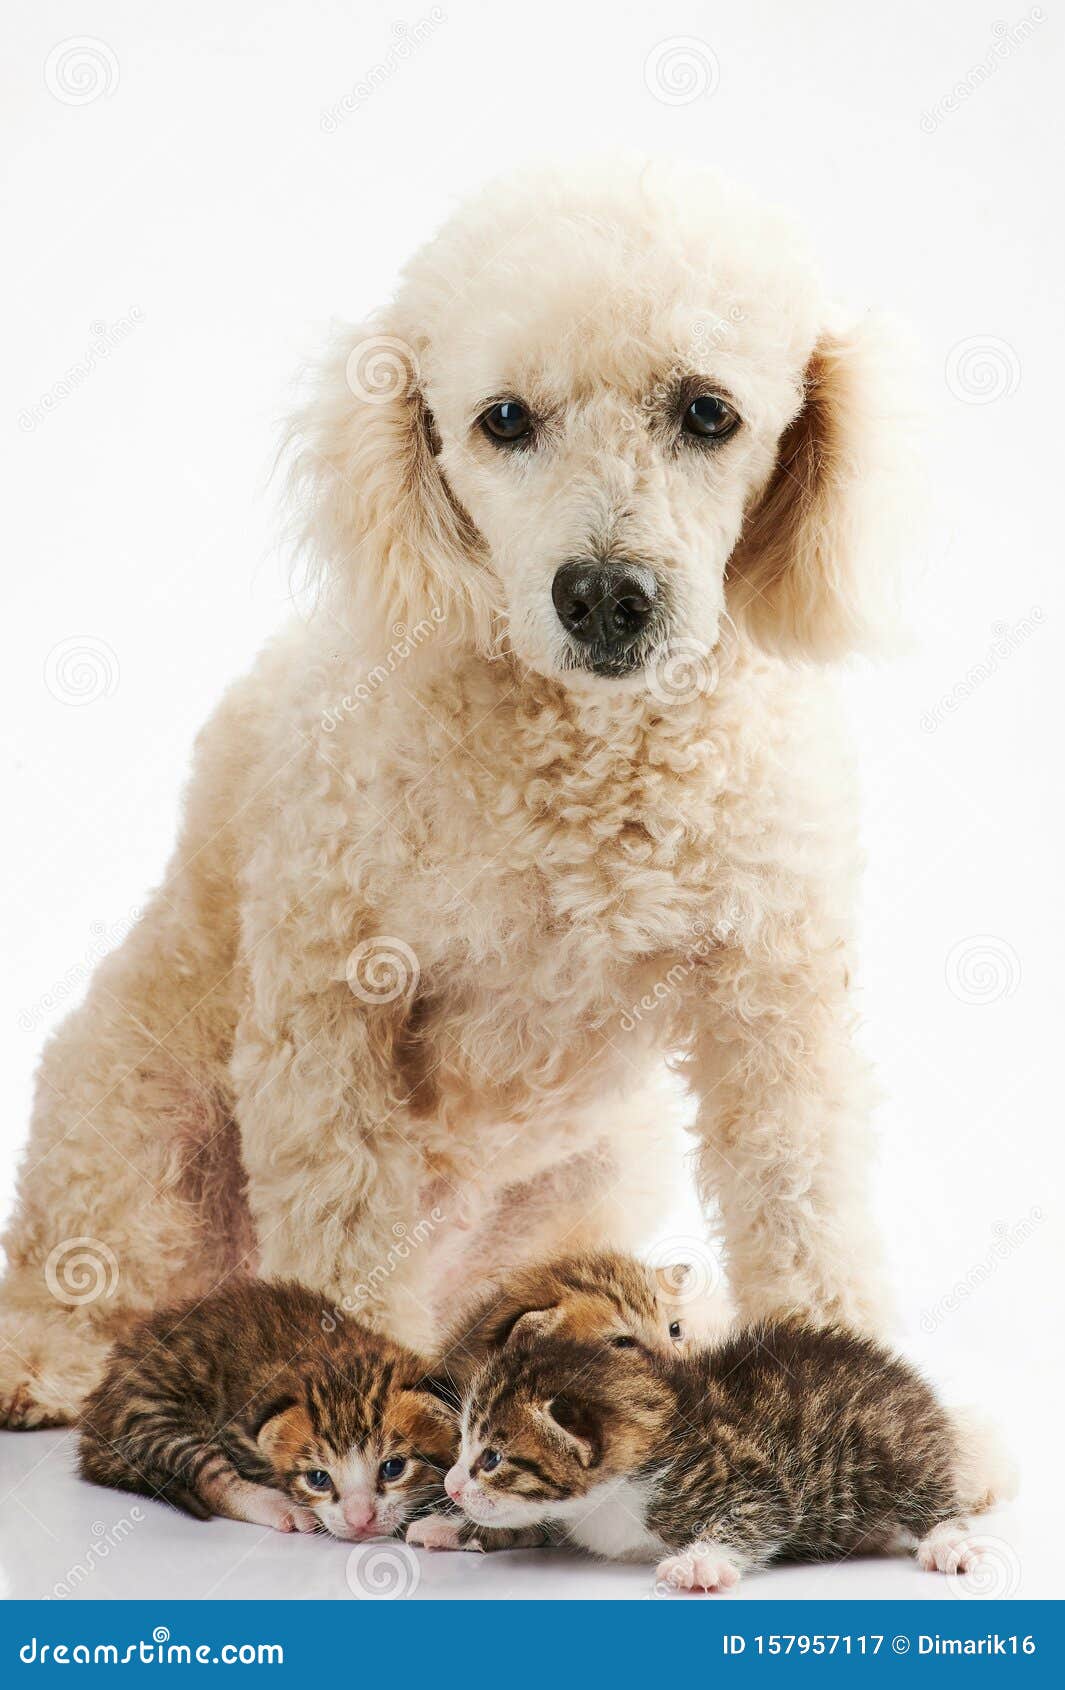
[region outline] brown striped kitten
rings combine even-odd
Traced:
[[[962,1572],[976,1563],[963,1513],[974,1505],[954,1481],[959,1452],[952,1422],[929,1387],[908,1364],[864,1337],[782,1321],[744,1329],[714,1348],[671,1359],[557,1338],[509,1346],[485,1363],[464,1395],[460,1457],[447,1476],[447,1491],[472,1522],[491,1528],[546,1525],[588,1551],[610,1558],[658,1562],[658,1581],[676,1589],[723,1590],[735,1584],[743,1573],[777,1560],[811,1560],[913,1546],[923,1567]]]
[[[104,1379],[87,1400],[82,1413],[79,1451],[82,1476],[100,1484],[159,1498],[201,1519],[224,1516],[287,1531],[325,1530],[346,1541],[390,1534],[443,1499],[442,1475],[452,1460],[457,1439],[454,1413],[426,1388],[428,1367],[422,1357],[337,1314],[322,1297],[295,1283],[248,1280],[231,1284],[199,1303],[191,1302],[156,1312],[112,1349]]]
[[[638,1345],[667,1354],[682,1346],[685,1336],[680,1299],[670,1295],[669,1282],[680,1285],[687,1270],[682,1264],[658,1274],[631,1256],[604,1251],[577,1254],[519,1268],[492,1288],[456,1322],[443,1347],[440,1364],[456,1380],[466,1379],[489,1357],[510,1342],[552,1335],[580,1341],[601,1341],[622,1348]]]
[[[549,1335],[624,1349],[639,1347],[670,1354],[684,1346],[684,1331],[680,1301],[670,1288],[682,1287],[688,1270],[682,1263],[657,1273],[634,1258],[614,1251],[579,1253],[521,1267],[495,1285],[464,1313],[447,1337],[434,1370],[460,1388],[486,1359],[508,1345],[536,1341]],[[417,1519],[408,1530],[407,1542],[424,1548],[487,1550],[533,1546],[547,1541],[547,1533],[538,1525],[522,1531],[484,1531],[451,1510]]]

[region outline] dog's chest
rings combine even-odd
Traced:
[[[398,1052],[418,1114],[469,1118],[473,1111],[508,1122],[544,1115],[545,1096],[566,1094],[571,1116],[581,1101],[616,1080],[614,1041],[622,1037],[630,1066],[683,1032],[688,982],[713,958],[718,905],[727,905],[727,883],[715,868],[712,807],[681,798],[667,813],[638,792],[598,789],[533,792],[527,803],[477,817],[469,811],[456,828],[454,801],[429,814],[421,851],[381,918],[383,931],[399,934],[419,958],[419,994]],[[638,1008],[653,999],[653,1015]]]
[[[565,698],[521,704],[448,698],[432,701],[427,730],[446,714],[463,741],[418,780],[413,802],[398,757],[379,757],[368,793],[371,813],[400,821],[374,829],[371,854],[353,849],[344,868],[377,933],[396,936],[417,958],[418,986],[398,1053],[423,1114],[470,1108],[472,1098],[505,1120],[527,1113],[534,1100],[573,1086],[596,1087],[611,1048],[612,1029],[624,1034],[631,1060],[640,1041],[659,1049],[684,1032],[688,991],[730,930],[735,881],[729,867],[743,773],[734,716],[715,698],[713,714],[679,710],[656,722],[635,702],[574,722]],[[632,1013],[653,993],[655,1014]]]
[[[537,893],[535,908],[527,906],[523,942],[545,959],[569,954],[582,956],[590,965],[600,961],[605,971],[623,975],[628,969],[687,950],[707,924],[715,894],[715,868],[709,830],[688,832],[682,843],[664,836],[660,826],[632,813],[613,831],[600,830],[591,850],[586,839],[575,842],[566,834],[555,835],[529,864],[527,885]],[[515,883],[499,909],[504,920],[518,912]],[[720,874],[716,886],[723,897]]]
[[[474,790],[460,827],[445,823],[436,839],[447,858],[444,875],[459,882],[475,907],[475,915],[515,954],[548,959],[570,944],[580,944],[589,960],[648,958],[685,946],[713,915],[712,901],[721,888],[721,785],[704,757],[685,757],[675,766],[635,761],[626,753],[601,751],[588,766],[528,775],[501,803],[498,793]]]

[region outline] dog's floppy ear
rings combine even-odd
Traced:
[[[764,491],[749,512],[729,566],[729,609],[765,647],[781,655],[826,660],[878,645],[894,628],[894,555],[901,537],[897,506],[905,484],[906,431],[894,407],[890,339],[880,324],[869,322],[849,331],[824,333],[808,359],[801,405],[781,437],[775,468]]]
[[[492,610],[486,573],[478,564],[479,537],[452,495],[438,463],[434,422],[424,396],[418,347],[386,318],[337,333],[326,358],[313,374],[310,395],[288,428],[289,491],[297,510],[298,537],[313,576],[345,606],[371,647],[406,638],[418,643],[430,632],[488,643]]]

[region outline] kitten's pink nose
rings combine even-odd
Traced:
[[[447,1493],[454,1501],[459,1502],[469,1478],[469,1472],[458,1463],[447,1474],[444,1482]]]
[[[344,1500],[342,1506],[343,1518],[348,1526],[355,1531],[366,1532],[376,1521],[376,1507],[373,1500],[365,1499]]]

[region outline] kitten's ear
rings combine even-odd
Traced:
[[[518,1316],[511,1326],[503,1341],[506,1345],[514,1340],[520,1341],[536,1336],[544,1336],[555,1330],[564,1318],[564,1312],[561,1306],[556,1305],[548,1308],[528,1310]]]
[[[395,1400],[390,1418],[395,1431],[419,1452],[434,1462],[450,1464],[458,1439],[457,1411],[428,1388],[416,1388],[401,1392]]]
[[[597,1464],[601,1453],[601,1433],[597,1415],[589,1404],[561,1392],[542,1406],[542,1415],[549,1425],[573,1450],[582,1466],[587,1468]]]
[[[312,1427],[308,1411],[302,1403],[290,1401],[270,1405],[259,1425],[256,1436],[259,1449],[275,1466],[286,1465],[286,1458],[294,1454],[312,1435]]]
[[[455,1414],[459,1412],[461,1405],[461,1394],[458,1386],[448,1373],[442,1372],[427,1377],[420,1381],[417,1390],[427,1393],[436,1399]]]

